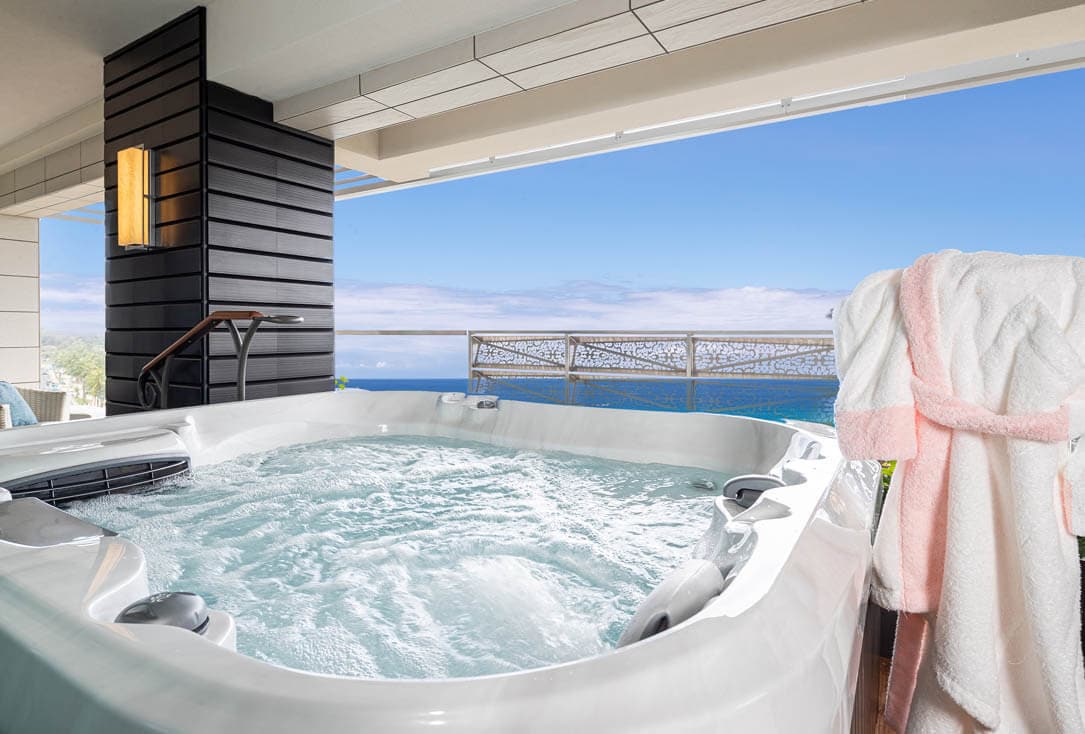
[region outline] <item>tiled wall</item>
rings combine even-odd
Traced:
[[[36,218],[0,215],[0,380],[27,386],[38,386],[40,372],[39,291],[39,226]]]

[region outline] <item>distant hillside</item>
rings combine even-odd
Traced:
[[[42,383],[44,387],[67,390],[77,405],[101,405],[105,397],[105,361],[104,342],[102,338],[43,333],[41,355]]]

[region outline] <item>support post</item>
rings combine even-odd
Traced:
[[[466,333],[467,341],[467,388],[469,393],[474,392],[477,387],[475,373],[473,341],[474,337],[469,329]]]
[[[564,402],[567,404],[571,403],[575,391],[572,384],[572,376],[571,372],[573,361],[574,347],[574,337],[570,334],[566,332],[564,348],[565,353],[564,358]]]
[[[687,391],[687,411],[693,411],[695,403],[695,382],[694,378],[696,373],[695,365],[696,355],[696,344],[694,335],[691,333],[687,333],[686,338],[686,350],[687,348],[686,361]]]

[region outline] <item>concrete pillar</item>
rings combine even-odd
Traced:
[[[0,379],[22,386],[38,387],[40,376],[39,269],[39,221],[35,218],[0,215]]]

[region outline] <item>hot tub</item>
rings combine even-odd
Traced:
[[[0,491],[0,655],[6,673],[0,681],[0,731],[407,732],[438,728],[458,732],[848,731],[860,658],[870,557],[871,524],[879,475],[876,464],[843,462],[830,429],[808,424],[782,424],[723,415],[662,413],[534,404],[455,394],[348,391],[129,415],[0,432],[0,484],[12,492]],[[393,680],[306,672],[237,653],[238,629],[232,616],[214,606],[202,635],[174,626],[114,623],[122,608],[160,589],[148,587],[146,554],[130,540],[42,502],[71,503],[96,493],[135,491],[173,473],[312,443],[382,436],[429,437],[528,451],[559,452],[602,460],[690,468],[711,476],[756,475],[725,490],[709,483],[702,489],[713,494],[700,541],[689,546],[690,568],[717,566],[725,583],[705,595],[682,577],[686,564],[669,573],[634,616],[651,627],[612,649],[588,650],[585,657],[525,670],[454,678]],[[676,602],[688,611],[659,626],[660,612]]]

